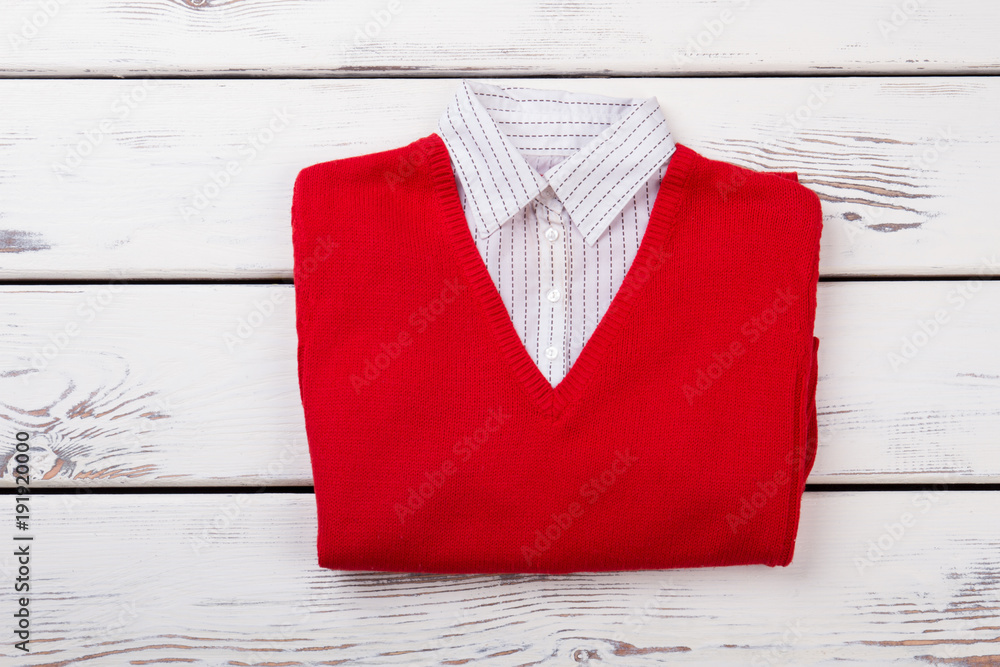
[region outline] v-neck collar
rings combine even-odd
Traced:
[[[620,287],[575,361],[561,381],[553,387],[531,357],[519,335],[477,247],[461,204],[449,154],[442,138],[436,133],[425,137],[434,186],[443,214],[443,232],[475,298],[482,307],[488,325],[513,375],[542,412],[555,419],[579,399],[589,379],[605,357],[606,350],[616,336],[638,296],[646,288],[650,278],[639,275],[657,258],[662,264],[657,273],[672,270],[667,245],[676,226],[676,213],[686,192],[685,183],[699,155],[678,142],[656,196],[646,229],[635,256]]]

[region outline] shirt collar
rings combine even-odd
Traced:
[[[656,98],[624,98],[560,91],[497,86],[465,79],[438,123],[438,131],[447,148],[467,198],[467,215],[474,220],[481,237],[491,235],[549,186],[567,209],[572,223],[576,225],[589,245],[593,245],[635,193],[670,158],[676,146]],[[609,123],[605,129],[542,176],[524,158],[512,137],[507,135],[496,120],[525,120],[533,118]]]

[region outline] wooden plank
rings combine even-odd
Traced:
[[[38,495],[31,499],[32,652],[18,657],[18,665],[162,664],[171,661],[218,665],[547,665],[584,663],[633,667],[664,664],[841,665],[929,664],[988,665],[1000,660],[997,642],[1000,492],[919,491],[805,494],[794,560],[787,568],[752,566],[559,575],[435,575],[341,572],[319,568],[315,561],[315,504],[310,494],[180,495]],[[6,581],[13,580],[16,563],[10,549],[0,556]],[[8,614],[16,609],[12,588],[4,586],[0,599]],[[13,502],[3,502],[4,524],[13,525]],[[7,656],[16,653],[8,640],[2,649]]]
[[[876,282],[820,283],[818,294],[816,333],[820,340],[817,404],[820,446],[811,482],[996,481],[1000,468],[1000,452],[996,445],[1000,413],[1000,356],[995,353],[996,332],[1000,323],[1000,283],[973,279],[958,281]]]
[[[350,76],[432,74],[436,75],[615,74],[779,73],[995,72],[1000,65],[1000,53],[993,33],[999,17],[997,5],[986,0],[965,0],[949,3],[851,0],[834,4],[817,0],[728,1],[681,0],[667,4],[653,1],[572,3],[519,0],[486,4],[447,0],[431,4],[402,0],[316,5],[302,0],[258,0],[251,5],[221,0],[153,1],[75,3],[55,0],[33,3],[6,3],[2,69],[9,76],[68,76],[174,74]]]
[[[4,360],[1,395],[5,397],[4,421],[40,432],[42,478],[79,485],[312,483],[297,383],[293,288],[289,285],[218,286],[118,285],[103,286],[9,288],[3,292]],[[3,441],[4,462],[13,450],[10,440]],[[12,483],[8,470],[3,482]]]
[[[0,279],[291,278],[291,188],[298,170],[313,163],[400,146],[431,133],[458,84],[455,80],[308,81],[304,80],[207,81],[21,80],[0,82]],[[709,156],[760,170],[795,170],[823,199],[825,217],[820,266],[823,275],[964,275],[1000,272],[989,258],[1000,246],[1000,226],[993,224],[993,176],[1000,168],[1000,80],[988,77],[924,78],[571,79],[498,81],[512,85],[561,88],[624,96],[657,96],[679,141]]]
[[[0,423],[37,432],[36,463],[46,486],[268,485],[312,483],[297,382],[293,290],[291,285],[130,285],[6,287],[0,293]],[[970,281],[872,281],[824,282],[819,285],[816,333],[821,338],[817,395],[819,449],[810,482],[995,482],[1000,476],[1000,452],[995,445],[1000,417],[1000,357],[995,352],[995,332],[1000,329],[1000,282]],[[12,439],[0,439],[0,457],[8,469],[0,481],[8,486]]]

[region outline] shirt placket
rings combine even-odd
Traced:
[[[566,282],[567,250],[567,214],[562,204],[548,189],[539,198],[535,207],[536,228],[541,238],[542,255],[541,260],[542,291],[541,298],[544,308],[538,345],[539,366],[552,385],[564,376],[568,369],[569,342],[567,338],[568,302],[569,291]]]

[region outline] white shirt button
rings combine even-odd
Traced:
[[[560,300],[561,294],[558,288],[552,288],[547,292],[546,297],[550,302],[556,302]]]
[[[553,227],[548,227],[545,232],[545,238],[550,241],[556,241],[559,237],[559,231]]]
[[[545,355],[550,360],[557,358],[559,351],[555,346],[551,346],[545,349]]]

